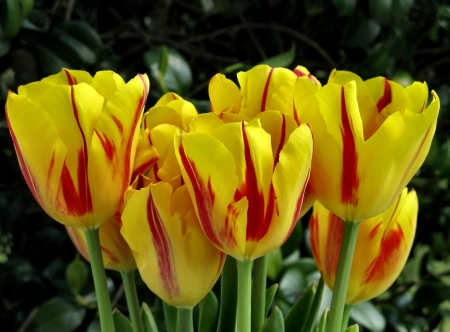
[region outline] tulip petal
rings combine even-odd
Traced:
[[[75,85],[83,83],[91,84],[92,78],[90,74],[85,71],[77,70],[64,69],[58,73],[47,77],[41,80],[42,82],[54,85]]]
[[[239,113],[240,108],[242,99],[242,95],[237,86],[234,82],[228,79],[222,74],[216,74],[210,81],[208,89],[211,103],[211,112],[218,114],[225,113],[223,112]]]
[[[125,84],[125,83],[121,76],[111,71],[101,71],[96,73],[90,85],[102,96],[107,100],[112,99],[117,90]]]

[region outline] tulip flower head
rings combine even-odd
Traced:
[[[301,121],[310,123],[314,134],[314,150],[311,175],[311,183],[317,199],[328,209],[346,221],[360,221],[378,215],[389,207],[422,164],[428,152],[435,130],[439,106],[438,96],[432,91],[433,99],[427,107],[428,93],[427,85],[417,82],[405,88],[396,83],[380,77],[364,81],[358,76],[349,72],[333,71],[326,86],[320,88],[304,77],[299,77],[296,82],[294,100]]]
[[[349,279],[349,283],[346,300],[346,304],[356,304],[376,297],[388,289],[398,277],[406,262],[412,246],[416,227],[418,208],[418,200],[414,190],[408,192],[406,187],[401,194],[387,210],[381,214],[363,221],[360,225]],[[317,201],[314,205],[313,215],[311,217],[309,225],[311,231],[310,236],[312,250],[317,266],[323,277],[326,284],[332,289],[334,285],[343,233],[344,221],[337,216],[333,214]]]
[[[197,215],[207,237],[218,249],[240,260],[258,258],[280,247],[290,234],[298,219],[309,174],[312,146],[311,131],[307,125],[297,126],[293,118],[280,112],[268,111],[248,123],[236,122],[218,124],[219,120],[212,115],[200,116],[192,123],[192,127],[209,128],[205,126],[197,126],[195,123],[214,118],[214,129],[202,132],[178,133],[175,142],[175,150],[184,179],[194,204]]]
[[[23,175],[36,200],[52,218],[66,225],[85,229],[97,227],[115,215],[123,200],[123,194],[129,185],[134,157],[139,135],[139,126],[150,83],[145,75],[139,75],[126,84],[120,76],[110,71],[98,72],[93,78],[86,72],[63,69],[60,73],[46,78],[41,81],[19,87],[19,94],[9,93],[6,108],[8,123]]]

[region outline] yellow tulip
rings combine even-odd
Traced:
[[[296,80],[294,101],[301,121],[309,123],[314,134],[314,150],[311,174],[311,183],[317,199],[328,209],[343,219],[356,222],[378,215],[389,207],[407,184],[422,164],[428,152],[435,130],[439,106],[438,96],[432,91],[433,99],[427,108],[428,92],[427,85],[417,82],[406,88],[384,78],[379,77],[364,81],[358,76],[352,73],[343,71],[333,71],[326,86],[320,88],[303,76]]]
[[[211,111],[226,123],[244,121],[248,122],[256,118],[260,118],[265,113],[271,111],[277,111],[287,115],[293,118],[298,126],[300,123],[297,112],[294,106],[293,94],[296,78],[305,76],[320,87],[320,82],[312,76],[306,68],[298,65],[293,71],[283,68],[272,68],[266,65],[259,65],[246,72],[242,72],[238,73],[238,80],[241,88],[221,74],[216,74],[211,80],[209,86],[209,93],[211,104]],[[308,185],[305,192],[302,208],[299,218],[303,216],[313,205],[315,198],[310,185]],[[271,131],[272,138],[279,136],[281,134]],[[277,146],[274,141],[271,146]]]
[[[224,254],[212,246],[204,234],[197,220],[186,186],[182,186],[173,192],[172,186],[164,181],[151,184],[140,190],[128,194],[127,204],[122,215],[123,225],[121,231],[123,236],[130,246],[141,276],[146,285],[157,295],[167,303],[177,307],[192,308],[209,292],[221,273],[225,258]]]
[[[381,214],[363,221],[359,228],[350,276],[346,300],[346,304],[354,304],[369,300],[381,294],[389,288],[398,277],[406,262],[412,246],[416,227],[418,208],[418,199],[414,190],[408,192],[406,187],[401,194],[387,210]],[[317,201],[314,205],[314,209],[309,224],[311,245],[315,261],[327,285],[332,289],[335,281],[344,224],[340,218],[330,212]]]
[[[196,213],[207,237],[220,250],[240,260],[258,258],[280,247],[290,234],[299,216],[309,173],[312,150],[312,138],[310,128],[306,125],[297,126],[293,118],[285,114],[273,111],[265,111],[249,123],[241,122],[224,123],[212,114],[201,115],[190,124],[197,131],[183,134],[178,132],[175,143],[175,150],[183,177],[193,201]]]
[[[99,227],[99,231],[101,250],[104,266],[106,269],[110,269],[122,272],[128,272],[136,269],[136,264],[130,249],[128,245],[120,233],[120,229],[122,225],[120,214],[117,214],[104,223]],[[90,261],[87,244],[85,233],[81,228],[66,226],[66,229],[73,243],[80,254],[88,261]]]
[[[63,69],[60,73],[46,78],[41,81],[19,87],[19,94],[9,93],[6,108],[8,123],[23,174],[29,187],[37,201],[52,218],[66,225],[84,229],[97,227],[112,217],[121,205],[124,193],[129,185],[134,157],[139,135],[139,126],[150,83],[145,75],[139,75],[126,84],[120,76],[110,71],[98,72],[93,78],[86,72]]]

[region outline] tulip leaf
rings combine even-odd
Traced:
[[[320,280],[321,281],[319,281],[312,305],[311,306],[310,311],[307,318],[303,328],[301,332],[311,332],[313,329],[320,306],[322,299],[324,287],[324,282],[322,276]]]
[[[265,313],[264,317],[267,317],[269,311],[273,302],[273,300],[278,289],[279,284],[274,284],[266,290],[265,305]]]
[[[317,266],[312,258],[304,258],[290,264],[285,270],[281,278],[279,288],[280,294],[289,301],[293,302],[297,299],[298,295],[306,290],[312,281],[318,280],[320,276],[317,270]]]
[[[349,47],[363,47],[368,45],[374,41],[379,34],[381,30],[380,24],[373,19],[367,17],[363,12],[358,10],[348,26],[345,41],[345,45]]]
[[[164,75],[161,75],[160,62],[160,56],[162,47],[155,47],[144,54],[144,61],[147,67],[149,68],[151,77],[154,81],[159,82],[160,88],[163,90],[172,91],[182,96],[188,92],[192,84],[192,72],[190,66],[182,55],[172,48],[167,47],[168,55],[168,61],[167,70]],[[163,79],[164,80],[160,80],[160,74]]]
[[[293,253],[296,249],[298,249],[303,237],[303,230],[301,222],[297,222],[293,230],[293,231],[286,242],[285,242],[281,248],[283,255],[283,257],[287,257]]]
[[[384,316],[380,312],[371,302],[364,302],[353,306],[351,311],[350,316],[354,321],[365,327],[371,331],[384,331],[386,325],[386,321]]]
[[[220,73],[225,74],[236,73],[234,72],[245,71],[251,69],[252,67],[241,62],[239,62],[234,64],[233,64],[226,67],[221,70],[220,69]]]
[[[280,248],[278,248],[267,255],[267,276],[272,280],[276,280],[276,279],[281,272],[283,268],[283,257],[282,252]]]
[[[142,305],[141,310],[141,319],[142,319],[145,332],[158,332],[158,328],[155,320],[151,311],[151,310],[148,305],[144,302]]]
[[[53,298],[42,305],[36,314],[33,319],[33,324],[36,328],[32,331],[41,332],[52,332],[56,331],[61,332],[71,332],[76,330],[81,324],[86,314],[86,309],[78,307],[61,298]]]
[[[219,303],[214,293],[211,290],[200,303],[199,306],[199,319],[198,332],[211,332],[216,331],[219,314]]]
[[[85,284],[89,276],[89,272],[85,262],[80,258],[78,253],[75,258],[68,266],[66,270],[66,279],[73,292],[78,295]]]
[[[132,326],[130,320],[129,322],[128,318],[123,315],[118,309],[114,309],[113,312],[113,317],[115,329],[116,331],[125,332],[133,332]]]
[[[275,56],[264,60],[264,61],[260,62],[260,64],[265,64],[269,66],[274,68],[279,67],[286,67],[290,65],[291,65],[295,58],[295,54],[296,48],[295,43],[292,43],[291,48],[287,51],[279,54]]]
[[[336,8],[339,16],[346,16],[352,13],[354,9],[356,6],[358,0],[332,0],[332,1]]]
[[[22,22],[22,12],[20,4],[20,1],[14,0],[2,0],[0,3],[0,22],[3,32],[3,38],[8,39],[13,37],[19,32]]]
[[[22,17],[24,19],[28,17],[32,10],[34,6],[34,0],[22,0],[20,1]]]
[[[93,319],[87,328],[86,332],[102,332],[101,329],[100,321],[99,317],[97,317]]]
[[[269,318],[267,318],[262,326],[259,330],[259,332],[283,332],[285,331],[284,320],[283,314],[279,308],[275,306]]]
[[[159,59],[158,63],[159,67],[159,71],[162,78],[166,73],[168,68],[168,64],[169,56],[167,47],[164,44],[160,49]]]
[[[393,0],[369,0],[369,6],[371,13],[372,17],[378,22],[381,24],[388,24],[389,22],[389,18],[391,13]]]
[[[359,332],[359,328],[358,324],[354,324],[356,325],[353,325],[347,328],[344,332]]]
[[[285,320],[285,326],[286,332],[295,332],[302,331],[305,325],[314,300],[314,296],[316,292],[317,286],[314,282],[298,299],[293,306],[287,316]]]
[[[163,303],[164,318],[166,326],[168,332],[175,332],[177,323],[178,312],[177,308],[168,304],[164,302]]]
[[[237,270],[236,261],[232,256],[227,256],[222,272],[220,279],[221,285],[221,295],[220,306],[219,321],[218,325],[217,332],[225,332],[234,331],[235,327],[236,317],[237,295]]]
[[[329,313],[329,308],[325,309],[321,316],[317,330],[317,332],[325,332],[326,328],[327,317]]]

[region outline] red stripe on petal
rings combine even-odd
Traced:
[[[118,118],[113,115],[111,115],[112,120],[113,120],[117,127],[121,135],[122,134],[124,130],[123,125]]]
[[[180,295],[180,291],[177,277],[175,263],[170,242],[162,221],[157,209],[156,208],[152,196],[150,195],[147,201],[147,216],[148,222],[152,236],[153,244],[157,254],[158,264],[160,272],[161,280],[167,292],[172,298]]]
[[[39,192],[37,188],[37,184],[33,176],[23,155],[19,144],[12,127],[9,119],[7,106],[5,104],[5,112],[8,125],[9,129],[13,142],[16,152],[21,170],[27,184],[33,196],[40,206],[47,212],[42,202]]]
[[[316,80],[315,79],[310,73],[308,74],[305,73],[296,68],[292,71],[296,74],[297,77],[303,77],[305,76],[312,82],[316,85],[318,85]]]
[[[397,229],[392,229],[387,235],[386,233],[381,242],[380,249],[380,253],[374,261],[373,260],[365,272],[366,277],[364,281],[364,285],[365,284],[372,282],[378,283],[379,282],[389,275],[390,270],[387,270],[388,267],[396,265],[396,264],[400,258],[400,248],[404,239],[404,234],[400,224],[397,224]]]
[[[259,191],[255,167],[252,158],[249,144],[245,129],[244,123],[242,123],[242,131],[244,146],[244,153],[246,165],[246,176],[245,180],[246,196],[248,200],[246,239],[256,241],[262,238],[266,233],[269,227],[270,221],[268,225],[265,216],[265,204],[263,192]],[[273,190],[271,187],[271,194]],[[269,197],[270,200],[273,197]]]
[[[344,223],[342,219],[335,215],[329,212],[328,229],[327,240],[325,245],[322,249],[327,251],[325,262],[325,268],[328,274],[332,276],[336,275],[337,268],[339,259],[340,251],[342,240],[344,227]]]
[[[222,243],[216,235],[213,226],[213,222],[219,222],[217,221],[213,221],[211,214],[214,203],[215,196],[212,191],[208,191],[203,184],[197,171],[195,164],[186,155],[182,144],[182,140],[180,140],[179,152],[182,164],[192,184],[193,189],[198,212],[198,216],[205,233],[211,243],[220,248],[222,247]]]
[[[274,160],[274,170],[279,161],[279,156],[282,149],[284,145],[286,137],[286,124],[285,115],[282,113],[281,112],[282,118],[282,125],[280,137],[280,140]]]
[[[109,139],[105,136],[102,136],[96,129],[95,132],[100,141],[103,148],[103,150],[104,150],[109,162],[112,162],[116,154],[116,148],[113,141]]]
[[[384,92],[383,96],[380,98],[377,104],[378,113],[379,113],[387,106],[392,102],[392,94],[390,85],[388,80],[386,79],[385,78],[385,83]]]
[[[118,257],[112,252],[105,248],[106,247],[101,246],[101,249],[102,253],[109,257],[110,260],[117,264],[119,261]]]
[[[141,74],[137,74],[141,80],[143,84],[142,91],[142,95],[135,110],[132,124],[130,128],[130,131],[125,151],[124,162],[125,167],[124,172],[122,187],[122,192],[125,192],[129,185],[132,174],[131,163],[131,155],[132,151],[131,151],[134,135],[136,129],[142,114],[143,109],[145,105],[147,97],[147,92],[148,88],[145,80]]]
[[[345,99],[344,86],[342,86],[341,91],[341,133],[343,141],[343,157],[342,180],[342,188],[341,199],[344,204],[349,204],[356,205],[358,201],[357,192],[359,185],[359,178],[357,173],[358,157],[356,150],[356,144],[350,124],[347,111]]]
[[[369,234],[368,239],[371,240],[373,239],[378,232],[379,228],[384,224],[381,222],[377,224],[372,230]]]
[[[311,249],[313,253],[316,263],[317,267],[320,272],[323,272],[322,268],[322,264],[320,258],[320,244],[319,239],[320,229],[318,219],[318,215],[314,213],[311,216],[309,223],[310,233],[310,239]]]
[[[271,77],[273,73],[274,68],[271,68],[265,84],[262,100],[261,107],[261,112],[264,112],[265,110],[266,103],[268,91],[270,83]]]
[[[134,169],[131,179],[132,179],[132,182],[139,174],[143,174],[144,175],[151,166],[156,163],[159,158],[160,157],[155,157],[148,160],[144,163],[138,167]]]
[[[295,106],[295,103],[293,103],[293,107],[294,119],[296,122],[299,127],[301,123],[301,122],[299,118],[298,113]]]
[[[64,69],[64,71],[66,75],[68,82],[68,84],[72,86],[72,85],[76,84],[76,81],[75,83],[72,77],[67,69]]]

